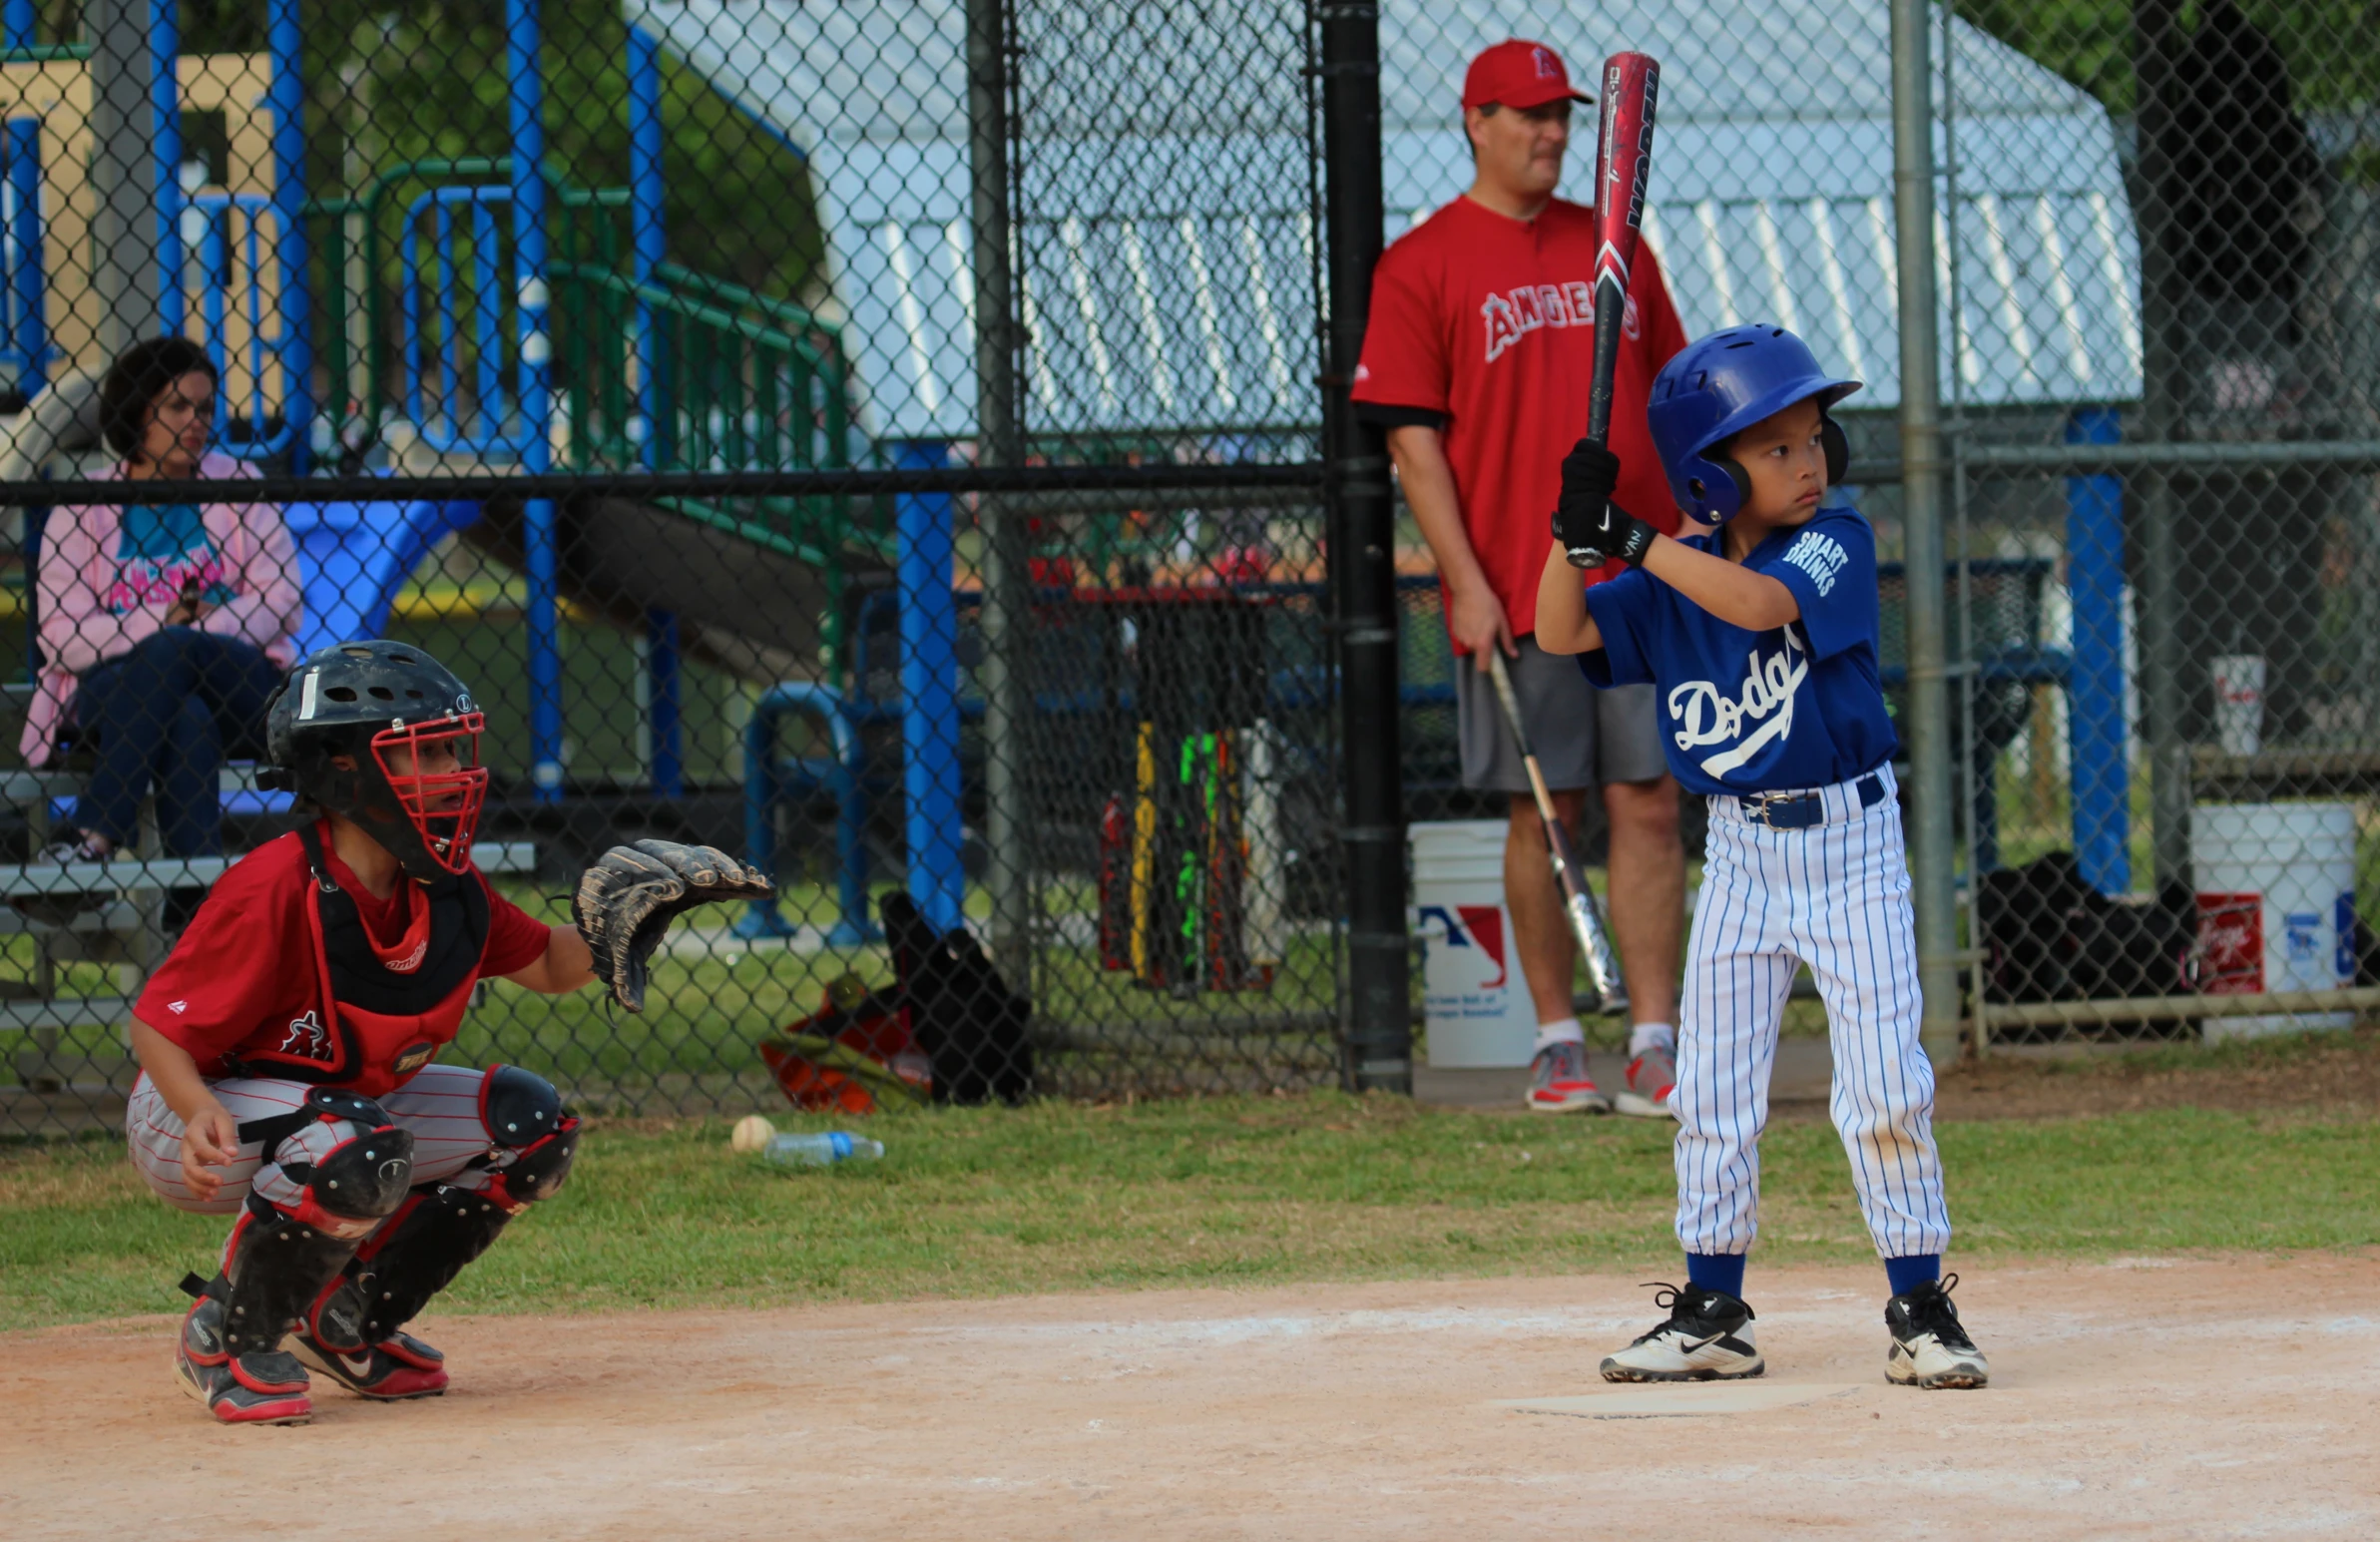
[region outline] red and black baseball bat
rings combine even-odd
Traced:
[[[1640,245],[1651,162],[1660,74],[1659,62],[1644,53],[1624,52],[1608,57],[1603,69],[1602,110],[1595,171],[1597,247],[1594,298],[1595,347],[1586,438],[1600,447],[1608,443],[1619,347],[1622,337],[1630,277]],[[1566,548],[1570,563],[1581,568],[1601,565],[1606,555],[1592,548]]]

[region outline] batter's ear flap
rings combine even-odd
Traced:
[[[1825,459],[1826,476],[1830,488],[1841,485],[1846,474],[1849,459],[1847,437],[1839,424],[1829,416],[1822,414],[1820,432],[1821,443]]]
[[[1708,487],[1702,477],[1689,477],[1687,487],[1694,494],[1699,508],[1707,509],[1716,520],[1723,522],[1741,510],[1752,492],[1748,475],[1736,460],[1726,455],[1702,456],[1702,464],[1724,473],[1730,485],[1726,488]]]
[[[1728,506],[1718,510],[1718,520],[1727,521],[1744,512],[1744,505],[1751,501],[1751,473],[1744,471],[1744,464],[1730,454],[1713,454],[1711,464],[1728,474],[1728,479],[1735,487],[1735,497],[1729,497]]]

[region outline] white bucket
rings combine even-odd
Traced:
[[[2193,809],[2191,848],[2197,893],[2202,989],[2211,995],[2351,988],[2355,979],[2355,814],[2350,804],[2321,802],[2202,804]],[[2351,1011],[2205,1019],[2201,1027],[2207,1040],[2352,1026]]]
[[[1501,820],[1419,822],[1410,826],[1417,932],[1424,940],[1424,999],[1428,1060],[1433,1068],[1526,1068],[1534,1052],[1536,1015],[1514,941],[1502,883],[1507,824]]]

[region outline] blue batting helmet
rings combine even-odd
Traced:
[[[1848,460],[1847,441],[1825,410],[1862,386],[1859,381],[1827,375],[1803,340],[1781,327],[1763,324],[1729,327],[1697,339],[1670,359],[1655,377],[1648,412],[1650,430],[1678,507],[1702,522],[1723,522],[1737,513],[1750,489],[1745,472],[1728,454],[1711,452],[1740,431],[1803,399],[1815,398],[1819,404],[1829,483],[1840,482]]]

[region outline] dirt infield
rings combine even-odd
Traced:
[[[1882,1384],[1878,1271],[1785,1268],[1753,1275],[1771,1388],[1805,1389],[1809,1400],[1761,1411],[1698,1414],[1734,1388],[1665,1388],[1681,1417],[1583,1417],[1513,1411],[1498,1400],[1600,1393],[1595,1360],[1649,1319],[1637,1282],[1609,1277],[1111,1294],[741,1312],[424,1319],[457,1370],[443,1400],[378,1407],[325,1391],[310,1427],[222,1431],[171,1388],[165,1317],[0,1336],[0,1394],[19,1414],[0,1437],[0,1511],[10,1538],[177,1534],[219,1538],[383,1535],[474,1538],[1044,1538],[1679,1536],[2368,1537],[2380,1533],[2380,1256],[2000,1267],[1971,1275],[1958,1296],[1996,1368],[1990,1391],[1923,1394]]]

